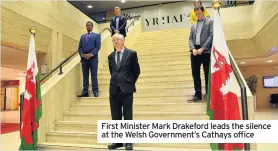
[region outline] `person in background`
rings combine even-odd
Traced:
[[[194,11],[194,10],[193,8],[189,16],[190,18],[190,22],[192,26],[198,19]],[[202,5],[202,2],[199,0],[195,0],[194,3],[194,7],[198,7]],[[207,9],[204,8],[204,15],[205,17],[209,17],[209,15]]]
[[[87,33],[82,35],[80,39],[78,50],[81,58],[82,69],[83,75],[83,90],[81,94],[77,96],[80,97],[88,97],[89,95],[88,91],[89,85],[89,71],[91,72],[92,84],[92,89],[94,96],[94,97],[98,97],[99,94],[97,74],[98,70],[98,53],[101,47],[101,37],[99,34],[92,32],[93,28],[93,23],[89,21],[86,23]]]
[[[117,33],[112,36],[112,40],[114,45],[115,50],[108,56],[109,71],[111,76],[109,92],[110,94],[110,108],[111,112],[112,120],[122,120],[122,117],[124,117],[124,120],[133,120],[133,95],[136,91],[136,87],[135,85],[138,78],[140,74],[140,67],[138,61],[137,52],[129,49],[125,47],[124,42],[125,40],[123,35]],[[114,143],[110,145],[109,144],[108,149],[115,149],[120,147],[124,147],[122,143]],[[133,145],[130,143],[126,143],[126,150],[133,150]]]
[[[112,17],[111,21],[110,22],[110,28],[112,31],[112,35],[110,36],[112,36],[116,33],[118,33],[124,36],[125,38],[126,36],[126,30],[127,20],[125,16],[121,16],[121,9],[119,7],[115,7],[115,15],[117,16]]]
[[[202,63],[205,76],[205,81],[206,93],[207,95],[208,85],[208,79],[210,60],[211,51],[213,38],[213,20],[210,18],[204,16],[204,8],[202,5],[194,8],[194,12],[196,15],[198,19],[191,27],[191,30],[189,38],[189,42],[191,55],[190,54],[191,61],[192,75],[194,80],[194,84],[195,94],[191,100],[188,100],[188,102],[198,102],[202,100],[202,90],[200,74],[200,67]],[[203,96],[206,97],[206,95]]]

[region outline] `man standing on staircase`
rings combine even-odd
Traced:
[[[121,9],[119,7],[115,7],[115,15],[117,16],[112,17],[111,21],[110,22],[110,27],[112,32],[112,36],[111,34],[112,37],[115,33],[118,33],[124,36],[125,38],[126,36],[126,30],[127,20],[125,16],[121,16]]]
[[[110,92],[110,105],[112,120],[122,120],[122,116],[124,116],[124,120],[133,120],[133,95],[136,91],[135,84],[140,74],[140,67],[139,65],[136,51],[131,50],[127,48],[125,48],[124,43],[124,36],[120,34],[114,34],[112,37],[113,44],[115,49],[108,57],[109,68],[111,76],[109,94]],[[120,147],[124,147],[122,143],[114,143],[108,146],[109,149],[115,149]],[[126,150],[132,150],[134,146],[130,143],[126,143]]]
[[[202,100],[202,88],[200,74],[200,67],[202,63],[205,76],[205,82],[206,92],[207,94],[208,86],[208,78],[210,62],[210,57],[212,45],[213,35],[213,20],[208,17],[204,17],[204,7],[202,6],[197,6],[193,9],[198,19],[192,26],[189,38],[189,42],[191,55],[190,54],[191,62],[192,74],[194,81],[195,94],[191,100],[187,100],[190,102],[198,102]],[[206,96],[205,94],[204,97]]]
[[[100,50],[101,44],[101,37],[99,34],[92,32],[93,27],[93,23],[89,21],[86,23],[87,33],[82,35],[80,39],[78,50],[81,58],[82,69],[83,75],[83,90],[81,94],[77,96],[80,97],[88,97],[89,95],[88,91],[89,85],[89,70],[91,73],[92,85],[92,89],[94,96],[94,97],[98,97],[99,94],[97,74],[98,68],[98,51]]]

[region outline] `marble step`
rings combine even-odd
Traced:
[[[210,151],[209,146],[209,144],[134,144],[134,151],[157,151],[161,150],[166,151]],[[39,143],[38,145],[38,149],[41,150],[89,150],[106,151],[108,150],[107,145],[109,144],[86,144],[66,143],[46,142],[42,143]],[[126,148],[122,147],[117,150],[123,150]]]
[[[133,115],[133,119],[136,120],[208,120],[208,116],[204,113],[194,112],[169,112],[165,113],[161,112],[134,112]],[[111,113],[72,113],[68,112],[63,114],[63,120],[66,121],[87,121],[106,120],[111,120]]]
[[[192,93],[191,95],[185,96],[175,96],[177,97],[169,96],[162,96],[148,97],[144,97],[134,96],[134,103],[169,103],[187,103],[187,100],[191,98],[193,95]],[[83,104],[94,105],[98,105],[109,104],[109,98],[108,96],[106,97],[89,97],[77,98],[77,103]]]
[[[165,112],[163,113],[170,112],[198,112],[202,113],[206,112],[206,104],[204,103],[189,103],[185,102],[175,103],[169,103],[159,102],[155,103],[151,102],[143,102],[137,101],[133,103],[133,111],[136,112],[150,112],[148,111],[157,112]],[[69,112],[72,113],[110,113],[110,106],[109,101],[105,101],[108,103],[106,104],[80,104],[82,103],[72,105],[69,109]]]

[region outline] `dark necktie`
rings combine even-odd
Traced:
[[[120,60],[120,52],[117,52],[117,65],[119,68]]]
[[[87,33],[86,38],[86,42],[87,42],[90,36],[90,33]]]

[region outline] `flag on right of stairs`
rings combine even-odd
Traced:
[[[232,91],[233,83],[236,79],[233,76],[232,66],[231,65],[229,55],[230,53],[228,48],[226,42],[218,10],[214,10],[214,15],[213,34],[214,32],[211,54],[211,58],[209,79],[207,101],[207,113],[211,120],[239,120],[241,119],[238,101],[238,97],[236,93]],[[220,144],[211,144],[211,150],[241,150],[245,147],[243,143],[222,143]]]

